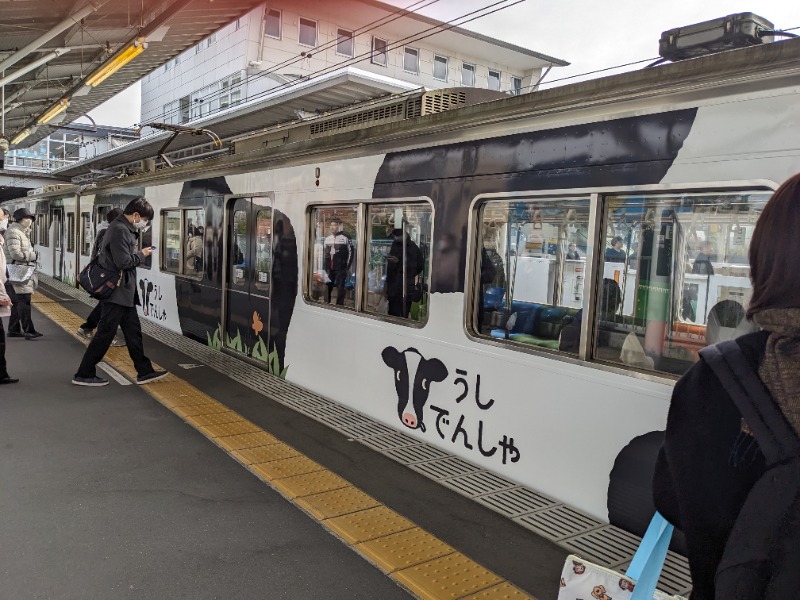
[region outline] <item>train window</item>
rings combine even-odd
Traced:
[[[166,272],[180,274],[182,247],[181,222],[181,210],[168,210],[161,213],[162,236],[161,263],[161,269]]]
[[[185,239],[183,244],[184,252],[183,261],[184,269],[183,274],[193,277],[202,277],[204,270],[203,266],[204,262],[205,218],[203,209],[190,209],[183,210]]]
[[[480,209],[480,266],[475,271],[474,331],[480,335],[532,347],[577,354],[579,349],[583,299],[586,282],[585,275],[590,206],[588,197],[554,199],[494,200],[484,203]]]
[[[671,195],[623,195],[606,197],[604,249],[600,264],[602,277],[598,287],[593,355],[595,359],[651,371],[681,375],[698,359],[698,351],[705,346],[746,332],[750,326],[743,316],[752,291],[749,278],[748,251],[755,224],[770,194],[766,192],[727,192]]]
[[[340,307],[356,309],[355,289],[356,277],[356,266],[355,253],[358,241],[358,208],[355,204],[347,206],[319,207],[313,209],[311,213],[311,223],[313,235],[313,266],[308,270],[309,276],[308,287],[310,300],[321,303],[335,304]]]
[[[369,206],[367,216],[367,246],[368,252],[365,311],[423,323],[427,321],[432,223],[432,210],[428,204],[410,203],[406,204],[377,204]]]
[[[36,218],[35,230],[36,232],[36,239],[35,243],[43,247],[49,247],[49,219],[47,213],[39,213]]]
[[[269,293],[270,285],[272,257],[272,209],[267,207],[261,208],[256,212],[256,234],[254,283],[257,289]]]
[[[248,214],[246,210],[235,210],[232,217],[233,245],[229,259],[231,266],[230,280],[233,285],[242,286],[246,285],[247,280],[246,273],[248,250],[248,231],[247,216]]]
[[[75,214],[71,212],[67,214],[67,221],[66,244],[66,251],[69,252],[74,253],[75,251],[76,233],[75,228]]]
[[[83,212],[81,215],[81,256],[90,256],[93,239],[91,227],[91,216],[89,212]]]

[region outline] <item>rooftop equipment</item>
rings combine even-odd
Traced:
[[[760,16],[748,12],[735,14],[695,24],[664,31],[659,42],[659,54],[663,60],[678,61],[732,49],[773,42],[772,34],[782,35],[774,30],[773,23]]]

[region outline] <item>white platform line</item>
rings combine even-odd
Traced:
[[[98,365],[102,370],[121,385],[131,385],[132,383],[120,373],[108,364],[104,362],[100,362]]]

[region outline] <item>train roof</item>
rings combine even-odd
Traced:
[[[363,123],[347,124],[340,130],[333,127],[315,134],[312,127],[315,123],[319,127],[333,118],[342,120],[340,116],[323,115],[307,122],[295,121],[230,140],[233,154],[113,180],[116,186],[168,180],[175,178],[189,179],[198,172],[206,173],[248,169],[256,165],[294,160],[304,156],[310,161],[325,152],[370,143],[390,144],[395,141],[524,118],[549,115],[631,101],[660,102],[667,95],[684,94],[700,99],[736,92],[797,85],[800,72],[800,38],[734,50],[660,66],[471,105],[460,108],[383,122],[365,119]],[[96,158],[59,171],[63,175],[77,175],[96,167]],[[408,102],[414,98],[408,94],[382,99],[378,108],[384,108],[394,101]],[[348,114],[358,114],[359,109],[375,110],[374,100],[364,106],[348,107]]]

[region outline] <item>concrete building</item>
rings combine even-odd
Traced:
[[[333,3],[322,0],[276,0],[255,9],[221,29],[151,73],[142,80],[142,122],[186,123],[241,103],[290,89],[298,83],[347,68],[361,70],[377,77],[410,83],[429,90],[462,86],[496,90],[516,94],[532,91],[546,68],[569,64],[564,61],[459,28],[443,29],[450,25],[412,13],[400,15],[398,7],[371,0],[349,0]]]

